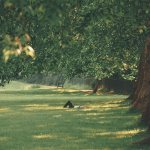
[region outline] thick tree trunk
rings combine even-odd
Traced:
[[[134,101],[133,106],[136,108],[140,108],[138,109],[142,110],[144,116],[147,115],[148,112],[146,111],[148,107],[148,105],[150,105],[150,75],[150,36],[148,36],[146,40],[145,47],[143,54],[141,58],[139,69],[139,71],[137,83],[136,89],[134,95]],[[150,115],[149,113],[148,115]]]
[[[143,145],[150,145],[150,137],[149,137],[147,138],[146,138],[140,141],[136,142],[135,142],[132,144]]]
[[[140,63],[139,68],[138,81],[137,79],[136,89],[133,95],[133,107],[140,109],[142,112],[142,121],[148,124],[150,130],[150,35],[149,35],[146,40],[145,47]],[[134,143],[135,144],[141,144],[139,145],[146,144],[150,144],[150,137],[149,137]]]
[[[150,96],[150,93],[149,96],[145,99],[147,99],[147,104],[143,112],[142,117],[142,121],[143,121],[148,124],[150,123],[150,98],[149,100]]]

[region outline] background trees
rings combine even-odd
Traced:
[[[54,64],[55,60],[55,53],[50,52],[56,47],[53,43],[54,39],[53,38],[52,27],[56,25],[59,21],[59,9],[63,6],[58,6],[56,1],[49,1],[45,2],[41,0],[42,1],[26,0],[28,1],[12,0],[5,0],[7,1],[2,0],[0,7],[0,26],[1,30],[0,37],[0,45],[1,67],[1,74],[0,78],[2,86],[8,81],[17,78],[21,78],[29,75],[33,73],[38,72],[45,70],[49,67],[49,69],[53,68],[49,66]],[[36,60],[35,57],[35,49],[36,51]],[[53,60],[50,58],[54,58]]]
[[[98,1],[76,1],[70,8],[69,14],[65,18],[62,24],[64,33],[61,36],[61,43],[64,47],[62,48],[67,52],[62,54],[64,60],[64,57],[66,61],[62,67],[70,74],[76,75],[82,74],[85,76],[90,76],[94,77],[99,80],[115,76],[129,80],[135,80],[137,72],[137,67],[142,50],[144,46],[144,42],[147,35],[149,31],[147,23],[149,16],[149,5],[147,5],[147,1],[135,1],[127,0],[123,2],[113,1]]]

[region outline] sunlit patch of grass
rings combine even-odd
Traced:
[[[9,112],[10,110],[10,109],[6,107],[4,108],[0,108],[0,113],[5,112]]]
[[[100,112],[100,110],[104,111],[105,109],[105,111],[114,109],[117,110],[115,109],[120,109],[120,106],[122,110],[125,109],[127,109],[129,107],[124,105],[125,106],[121,106],[120,103],[120,99],[119,101],[117,100],[115,101],[114,99],[114,103],[110,102],[104,102],[100,104],[95,103],[97,104],[88,105],[87,109],[92,110],[99,110]],[[86,107],[85,108],[86,110]]]
[[[58,137],[56,135],[46,134],[42,134],[38,135],[33,135],[33,138],[38,139],[56,139]]]
[[[132,137],[132,136],[142,132],[145,130],[135,129],[134,129],[132,130],[119,131],[113,132],[107,132],[97,133],[94,135],[99,136],[109,136],[111,138],[121,138]]]
[[[137,134],[145,131],[146,130],[134,129],[132,130],[124,131],[120,131],[116,132],[116,134],[115,138],[122,138],[131,137]]]
[[[2,136],[4,137],[0,136],[0,142],[6,142],[10,140],[10,138],[8,137]]]
[[[32,149],[30,150],[55,150],[55,149],[47,147],[36,147]]]
[[[56,106],[50,106],[47,104],[30,104],[28,105],[22,105],[24,108],[24,110],[28,111],[32,111],[45,110],[43,111],[50,110],[62,110],[63,108],[64,107]]]
[[[53,89],[53,91],[58,92],[63,92],[61,93],[65,92],[72,93],[80,91],[78,90],[72,89],[68,89],[60,88],[62,89],[59,88],[57,89]]]

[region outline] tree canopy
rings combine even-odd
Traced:
[[[0,0],[0,26],[1,30],[0,37],[0,49],[1,63],[0,76],[2,85],[9,80],[16,78],[21,78],[27,75],[37,72],[46,72],[50,71],[57,72],[61,72],[69,78],[78,75],[88,76],[100,79],[108,78],[115,75],[128,80],[132,80],[136,78],[139,59],[144,46],[146,36],[149,34],[150,4],[148,0],[126,0],[122,1],[114,0],[56,0],[44,1],[28,0],[24,1],[18,0]]]
[[[119,74],[120,76],[129,80],[133,80],[135,78],[137,71],[137,65],[141,51],[144,47],[145,37],[148,34],[149,30],[147,25],[149,17],[149,7],[146,2],[135,1],[127,0],[123,2],[115,1],[96,1],[77,1],[75,5],[71,7],[70,13],[69,14],[64,21],[63,25],[67,26],[63,36],[62,37],[62,42],[67,52],[66,55],[70,54],[70,59],[69,63],[65,63],[66,68],[72,68],[75,73],[84,73],[88,75],[93,76],[100,79],[104,78],[109,77],[115,74]],[[69,37],[65,41],[64,37]],[[73,60],[72,55],[75,56]]]

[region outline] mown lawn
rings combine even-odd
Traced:
[[[25,90],[1,90],[0,93],[0,150],[136,150],[138,149],[143,150],[150,149],[145,146],[141,146],[133,145],[132,142],[139,140],[145,136],[146,136],[145,128],[139,125],[139,119],[140,115],[137,113],[131,113],[129,110],[129,106],[127,101],[125,100],[126,96],[120,95],[88,95],[81,92],[68,90],[54,89],[31,89]],[[88,106],[84,109],[64,109],[63,106],[67,100],[71,100],[75,104],[79,105]]]

